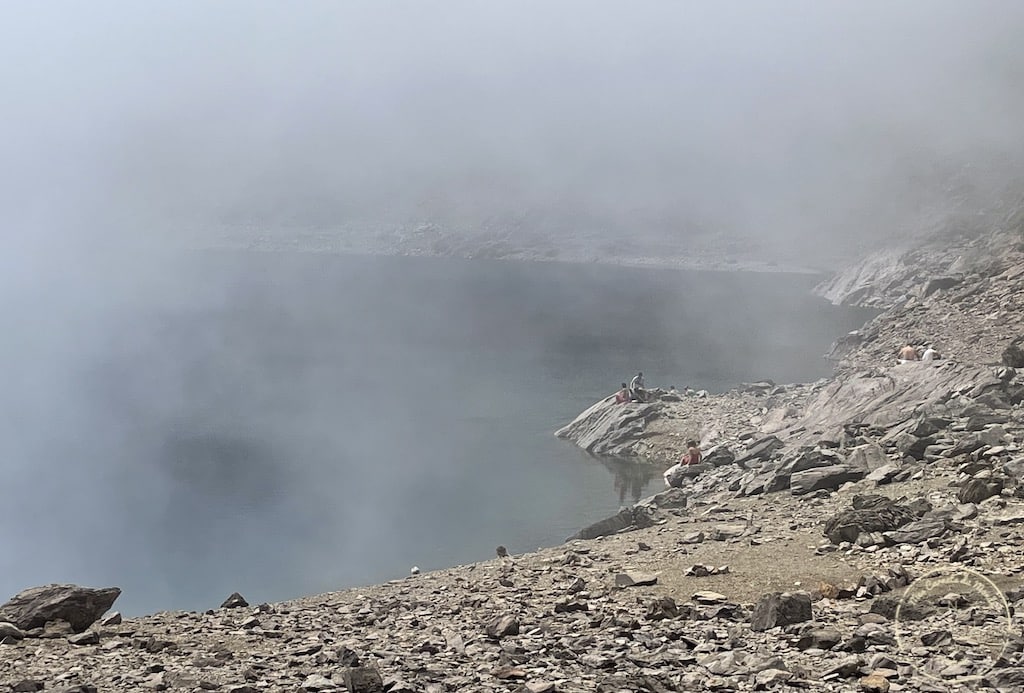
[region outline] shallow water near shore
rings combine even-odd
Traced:
[[[425,570],[491,558],[498,543],[517,553],[561,542],[569,534],[662,487],[659,470],[590,457],[551,433],[642,368],[649,385],[721,391],[746,380],[808,381],[830,374],[822,355],[836,337],[864,323],[866,311],[836,308],[809,294],[817,278],[805,275],[670,271],[602,266],[470,261],[448,259],[208,252],[192,255],[160,289],[122,305],[104,324],[83,330],[73,362],[55,365],[49,331],[27,332],[25,351],[11,365],[22,374],[7,394],[16,397],[20,381],[35,394],[6,430],[8,458],[32,463],[5,462],[12,511],[0,534],[9,550],[0,559],[0,591],[11,594],[30,585],[64,581],[124,588],[117,606],[126,613],[215,607],[235,589],[256,603],[403,577],[414,564]],[[29,492],[44,485],[50,500],[41,507]]]

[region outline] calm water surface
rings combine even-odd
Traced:
[[[208,253],[191,257],[137,296],[124,295],[100,318],[70,322],[75,338],[52,325],[25,324],[11,392],[25,394],[7,424],[7,486],[13,505],[1,531],[7,549],[0,560],[0,589],[8,593],[38,583],[66,581],[123,587],[119,608],[130,614],[172,608],[206,609],[237,589],[254,603],[405,576],[413,564],[425,570],[490,558],[499,543],[516,553],[558,543],[581,527],[660,487],[659,473],[591,458],[551,433],[642,368],[649,384],[721,390],[749,380],[803,381],[829,374],[822,355],[835,337],[862,324],[867,313],[830,306],[808,295],[813,277],[661,271],[608,267],[428,259]],[[45,502],[27,492],[46,486]]]

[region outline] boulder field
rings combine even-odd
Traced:
[[[828,300],[874,306],[879,315],[834,346],[835,377],[807,384],[752,383],[723,394],[655,391],[651,402],[640,405],[600,401],[558,433],[589,451],[667,467],[678,458],[688,437],[700,438],[706,455],[703,472],[579,532],[564,544],[517,556],[502,550],[488,560],[375,585],[272,604],[251,605],[237,592],[206,612],[164,612],[133,619],[112,612],[119,589],[54,585],[27,590],[0,606],[0,691],[153,691],[437,693],[448,691],[574,692],[755,691],[885,691],[1024,690],[1024,639],[1018,614],[1024,605],[1024,369],[1019,359],[1024,329],[1024,245],[1016,217],[1008,217],[1002,229],[970,239],[944,235],[914,249],[881,253],[818,287]],[[907,342],[933,345],[942,357],[933,363],[896,363],[896,351]]]

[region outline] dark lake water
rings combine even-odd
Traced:
[[[667,271],[594,266],[348,256],[205,253],[168,263],[134,282],[71,282],[34,293],[38,311],[8,310],[2,460],[6,515],[1,527],[0,590],[5,596],[30,585],[63,581],[123,587],[118,607],[126,613],[215,607],[235,589],[255,603],[403,577],[414,564],[425,570],[490,558],[499,543],[516,553],[551,544],[661,486],[660,472],[590,458],[551,432],[642,368],[650,385],[722,389],[750,380],[804,381],[829,374],[823,355],[834,338],[864,323],[866,312],[832,307],[808,293],[816,278],[809,276]]]

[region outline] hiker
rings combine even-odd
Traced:
[[[629,393],[631,401],[645,402],[646,394],[644,388],[643,372],[638,372],[636,376],[634,376],[629,385]]]
[[[935,360],[940,358],[939,353],[929,344],[921,356],[921,361],[924,363],[930,363]]]
[[[615,402],[618,404],[622,404],[628,402],[630,399],[630,393],[627,384],[623,382],[621,385],[621,389],[616,393],[615,398]]]
[[[908,343],[899,350],[899,363],[905,363],[911,361],[918,361],[918,354],[916,349]]]
[[[693,440],[690,440],[686,442],[687,447],[687,451],[680,460],[680,464],[687,466],[699,464],[702,460],[702,455],[697,442]]]

